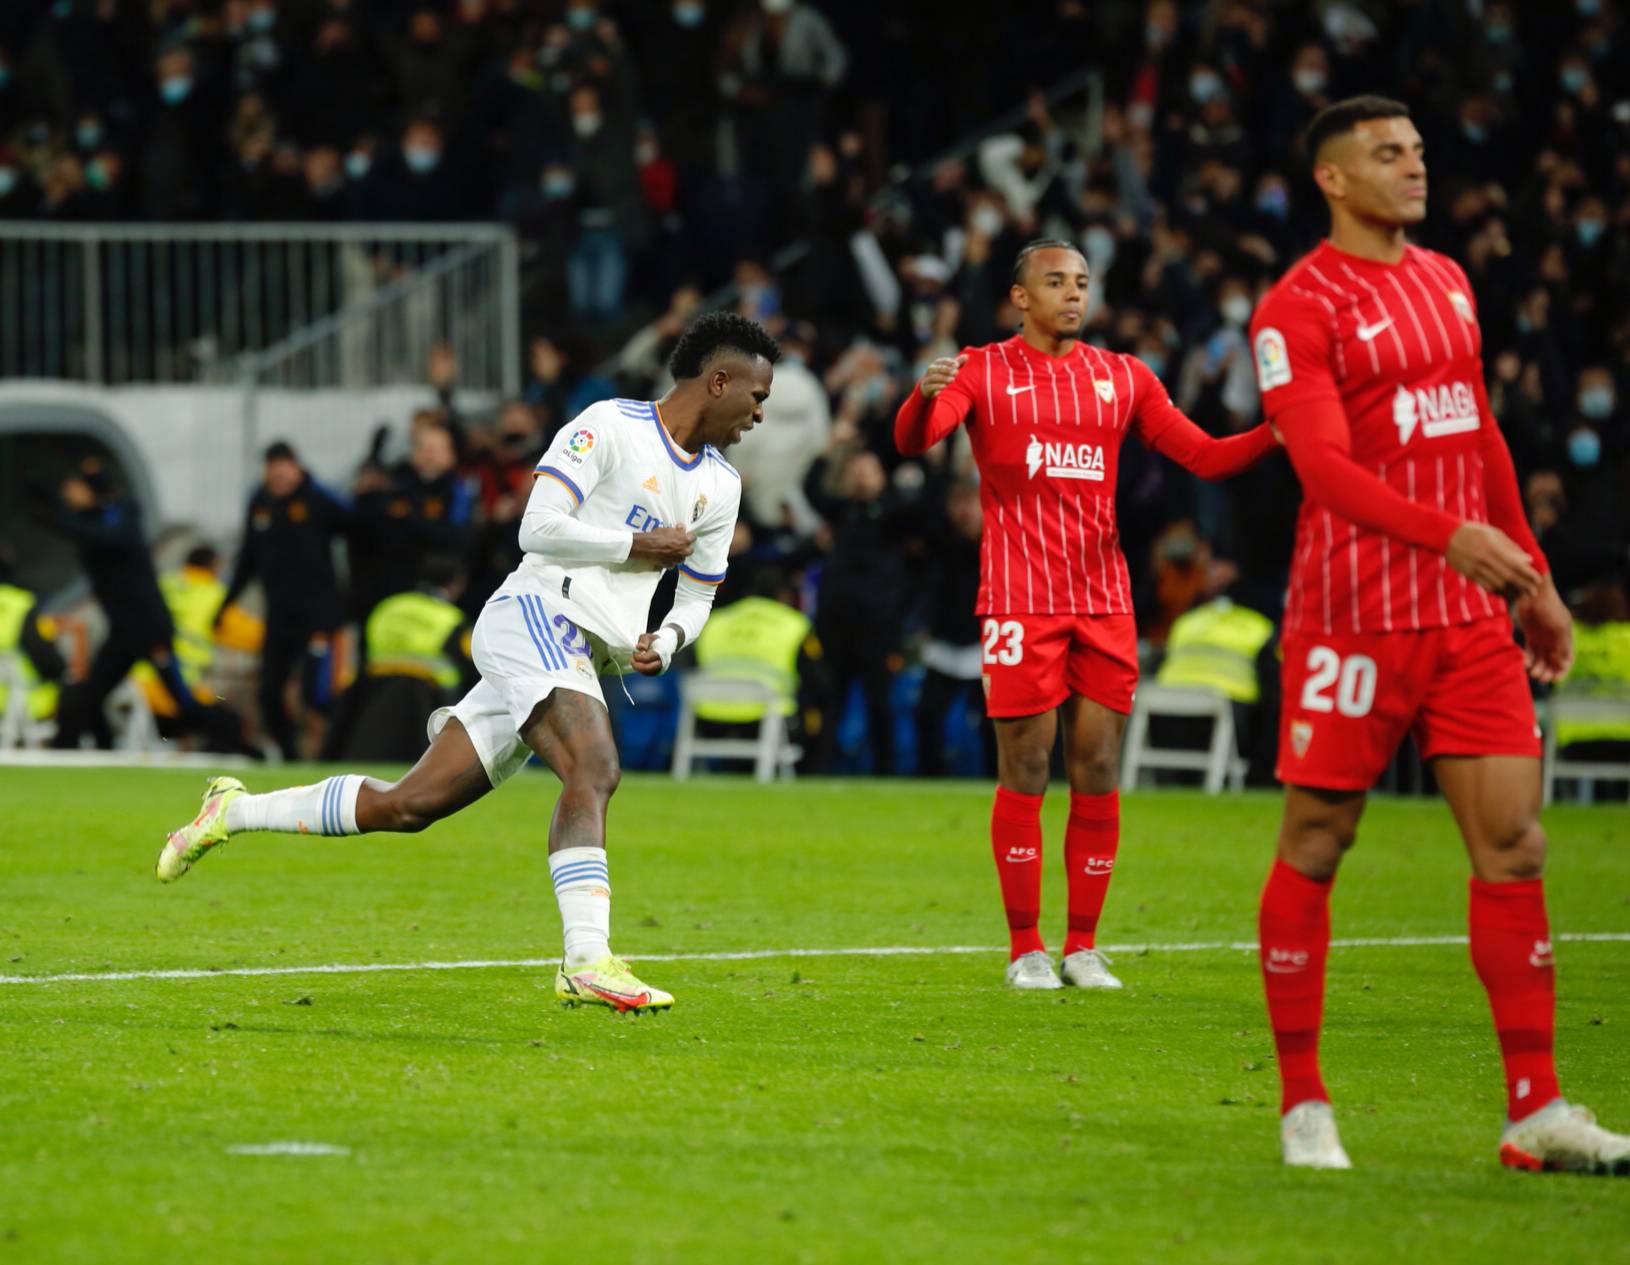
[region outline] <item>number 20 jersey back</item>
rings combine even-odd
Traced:
[[[1296,263],[1263,299],[1252,320],[1252,345],[1265,416],[1279,427],[1299,404],[1338,403],[1349,421],[1352,459],[1409,499],[1471,521],[1488,522],[1479,429],[1494,425],[1483,384],[1480,334],[1470,285],[1458,265],[1446,257],[1411,245],[1393,266],[1349,255],[1326,242]],[[1472,623],[1497,613],[1495,604],[1484,591],[1449,568],[1442,555],[1366,530],[1308,497],[1301,507],[1284,618],[1287,630],[1324,634],[1417,631]]]

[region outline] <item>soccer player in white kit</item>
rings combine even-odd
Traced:
[[[235,777],[212,779],[197,818],[169,835],[155,868],[160,881],[175,881],[209,850],[251,830],[326,835],[416,831],[459,811],[517,772],[535,753],[562,781],[548,836],[549,865],[564,927],[564,953],[555,992],[564,1003],[604,1005],[618,1012],[666,1009],[673,998],[641,982],[609,948],[610,886],[605,846],[606,812],[621,772],[600,682],[602,673],[660,675],[679,648],[697,639],[724,574],[740,501],[740,477],[718,452],[761,421],[779,348],[762,326],[729,312],[698,318],[674,349],[669,366],[677,385],[657,403],[616,399],[595,404],[561,430],[540,461],[519,536],[526,556],[486,604],[475,625],[471,652],[482,679],[456,706],[436,711],[429,723],[431,746],[415,766],[395,784],[346,773],[311,785],[251,796]],[[679,567],[675,599],[658,632],[644,632],[654,591],[664,570]]]

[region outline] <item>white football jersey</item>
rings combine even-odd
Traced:
[[[693,457],[674,443],[652,402],[617,399],[594,404],[561,430],[536,466],[535,477],[557,480],[577,502],[575,516],[588,525],[637,532],[682,525],[697,534],[693,552],[680,569],[682,574],[707,585],[723,581],[741,497],[740,476],[711,444]],[[634,561],[606,565],[556,562],[529,552],[500,588],[500,593],[545,595],[576,624],[599,640],[619,667],[627,668],[638,637],[646,631],[649,608],[662,572],[648,562]]]

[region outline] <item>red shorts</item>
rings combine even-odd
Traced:
[[[1539,757],[1541,746],[1523,655],[1514,641],[1509,620],[1503,614],[1469,624],[1418,632],[1324,635],[1286,632],[1283,641],[1283,694],[1277,776],[1284,783],[1330,790],[1368,790],[1387,766],[1407,731],[1414,730],[1422,757],[1504,755]]]
[[[981,617],[982,675],[989,717],[1008,718],[1040,714],[1056,708],[1072,695],[1083,696],[1124,715],[1130,712],[1138,678],[1137,639],[1134,618],[1129,615],[993,615]]]

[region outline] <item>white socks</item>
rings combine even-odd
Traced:
[[[358,795],[365,779],[360,775],[338,775],[312,785],[255,795],[240,795],[227,806],[226,821],[229,832],[268,831],[332,836],[357,834],[356,810]]]
[[[549,864],[563,923],[565,965],[570,968],[586,965],[609,955],[610,895],[609,874],[605,849],[598,847],[565,848],[549,855]]]

